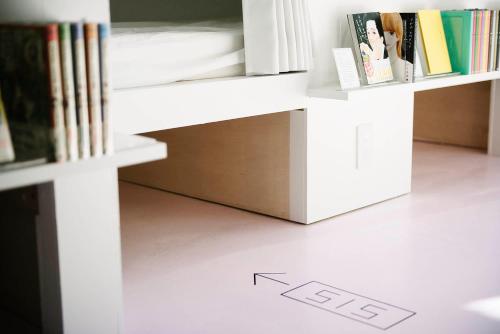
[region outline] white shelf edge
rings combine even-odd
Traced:
[[[167,147],[165,143],[155,141],[151,139],[138,136],[125,135],[120,135],[116,137],[116,152],[110,156],[104,156],[100,158],[91,158],[87,160],[80,160],[75,162],[55,163],[51,163],[1,172],[0,173],[0,191],[39,184],[53,181],[57,178],[79,173],[84,173],[89,171],[107,168],[118,168],[147,162],[162,159],[167,157]]]
[[[404,87],[410,89],[410,91],[415,92],[430,90],[480,82],[500,79],[500,71],[489,72],[465,75],[456,75],[436,77],[434,78],[430,77],[411,83],[389,82],[391,83],[369,86],[364,86],[356,89],[342,90],[336,85],[330,85],[322,87],[314,88],[308,90],[308,97],[321,98],[347,101],[354,96],[379,89],[390,89],[394,87]]]
[[[307,88],[309,77],[308,72],[297,72],[277,75],[227,78],[191,81],[165,85],[115,90],[113,94],[113,107],[121,112],[114,114],[114,125],[116,130],[124,133],[135,134],[214,122],[305,108],[307,104]]]

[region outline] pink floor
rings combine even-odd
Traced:
[[[291,333],[377,333],[386,328],[391,333],[500,333],[500,303],[493,297],[500,297],[500,158],[488,157],[484,152],[454,147],[415,143],[413,193],[402,197],[308,226],[301,225],[125,183],[120,184],[124,275],[125,329],[128,334],[169,333]],[[252,275],[256,272],[285,274],[268,276],[283,283],[259,277],[255,286]],[[304,289],[316,286],[325,287],[316,295]],[[285,296],[281,293],[300,287]],[[339,302],[348,299],[345,306]]]

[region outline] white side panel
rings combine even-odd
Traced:
[[[307,187],[307,222],[310,223],[350,211],[410,192],[411,186],[413,109],[413,93],[404,86],[394,86],[386,89],[368,90],[363,94],[363,98],[355,98],[348,102],[316,98],[311,98],[307,112]]]
[[[302,110],[290,111],[290,183],[289,200],[290,220],[302,223],[306,223],[307,217],[307,116],[306,111]]]
[[[43,327],[45,333],[100,334],[118,333],[122,331],[122,283],[117,174],[116,167],[97,171],[58,178],[51,184],[41,186],[39,194],[42,199],[41,215],[38,230],[39,254],[41,266],[40,272]]]
[[[113,97],[113,109],[119,111],[114,114],[114,121],[115,131],[125,133],[141,133],[232,119],[259,115],[304,108],[306,104],[306,94],[308,78],[308,73],[295,73],[272,76],[244,77],[186,82],[169,85],[146,87],[133,89],[115,90]]]
[[[492,80],[491,91],[490,115],[489,126],[488,151],[490,155],[500,156],[500,80]]]
[[[109,1],[105,0],[87,0],[83,1],[65,0],[2,0],[0,6],[0,22],[38,21],[76,21],[80,20],[110,22]]]

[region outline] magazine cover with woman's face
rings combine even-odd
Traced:
[[[399,81],[405,82],[409,82],[413,81],[413,73],[415,33],[415,24],[416,18],[415,13],[380,13],[383,27],[386,47],[391,64],[394,77]]]
[[[384,38],[384,33],[379,13],[364,13],[362,14],[353,14],[353,19],[360,50],[368,84],[383,82],[392,80],[393,78],[390,61],[388,55]]]

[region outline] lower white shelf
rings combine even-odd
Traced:
[[[159,142],[152,139],[133,135],[115,135],[115,155],[107,156],[74,162],[58,163],[51,163],[13,170],[7,171],[0,173],[0,191],[43,183],[51,181],[59,177],[72,174],[84,173],[110,167],[117,168],[147,162],[164,158],[167,156],[167,148],[165,143]]]
[[[332,99],[339,100],[350,100],[352,97],[361,95],[374,90],[389,90],[394,89],[395,86],[401,86],[406,88],[411,92],[423,91],[480,82],[500,79],[500,71],[494,71],[492,72],[480,73],[467,75],[453,74],[445,76],[432,77],[428,77],[418,80],[413,83],[409,83],[391,82],[369,86],[365,86],[358,88],[345,90],[341,90],[338,85],[328,85],[323,87],[313,88],[308,90],[308,95],[311,97]]]

